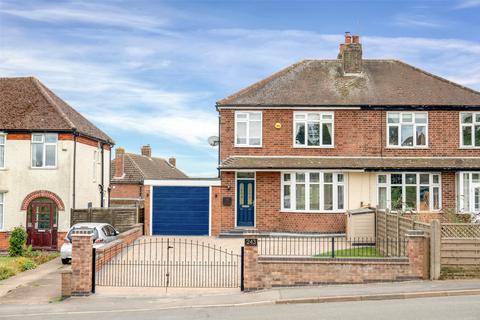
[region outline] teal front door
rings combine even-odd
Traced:
[[[255,204],[255,180],[245,180],[241,179],[237,181],[237,227],[253,227],[255,224]]]

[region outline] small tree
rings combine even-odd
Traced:
[[[12,256],[21,256],[24,254],[26,245],[27,238],[27,234],[24,228],[19,226],[14,228],[9,238],[9,255]]]

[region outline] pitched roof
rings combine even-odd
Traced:
[[[113,144],[113,140],[107,135],[51,91],[37,79],[33,77],[20,77],[16,78],[0,78],[0,130],[31,130],[68,131],[77,132],[88,137],[96,139]]]
[[[130,183],[141,183],[145,180],[175,179],[188,178],[188,176],[180,170],[172,165],[163,158],[151,157],[130,153],[124,153],[124,177],[120,178],[114,177],[115,169],[115,161],[112,159],[111,178],[111,182]]]
[[[269,106],[280,105],[312,105],[319,106],[323,105],[388,106],[465,106],[480,106],[480,93],[397,60],[363,60],[363,72],[357,75],[344,74],[342,68],[342,60],[303,60],[280,71],[267,78],[217,102],[217,106],[242,105],[265,105]]]
[[[236,156],[228,158],[221,163],[220,169],[227,171],[230,169],[261,169],[266,170],[270,169],[274,170],[287,169],[353,169],[376,170],[400,169],[401,170],[433,170],[470,169],[480,169],[480,160],[478,157],[474,158],[458,158],[432,157],[426,158],[374,157],[267,157],[247,157]]]

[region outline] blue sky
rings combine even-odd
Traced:
[[[216,101],[288,65],[305,58],[335,58],[344,30],[361,35],[365,58],[396,58],[480,91],[480,0],[424,1],[265,1],[155,1],[151,0],[123,1],[119,0],[99,1],[20,1],[0,0],[0,76],[17,76],[34,75],[115,139],[117,146],[123,146],[129,151],[138,152],[142,144],[150,143],[155,156],[176,156],[178,166],[193,176],[216,176],[217,150],[206,143],[208,136],[217,134],[217,114],[214,107]]]

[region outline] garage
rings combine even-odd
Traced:
[[[168,180],[146,181],[150,187],[151,215],[150,222],[151,235],[194,236],[207,236],[211,234],[211,201],[212,187],[220,184],[219,179],[184,179],[180,180]]]

